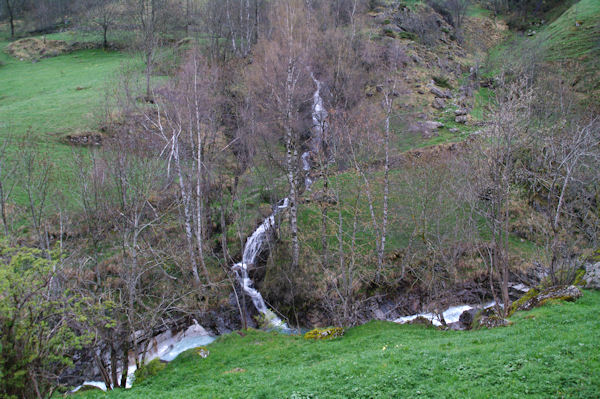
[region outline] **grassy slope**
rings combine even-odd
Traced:
[[[106,90],[111,87],[111,81],[115,80],[117,72],[123,63],[132,61],[132,56],[118,52],[106,52],[102,50],[83,50],[55,57],[43,59],[35,63],[17,60],[4,53],[4,48],[9,42],[0,38],[0,60],[4,65],[0,66],[0,137],[12,136],[17,138],[29,134],[51,155],[53,161],[57,167],[55,171],[59,188],[66,187],[73,181],[71,163],[73,148],[62,141],[65,135],[95,130],[100,122],[98,118],[103,114]],[[23,193],[17,187],[13,199],[20,204],[24,203]]]
[[[432,398],[499,398],[518,397],[547,398],[552,397],[585,398],[597,397],[600,387],[600,319],[591,316],[600,308],[600,292],[587,292],[579,302],[555,305],[516,314],[510,327],[468,332],[441,331],[420,326],[404,326],[386,322],[373,322],[348,330],[344,337],[330,342],[309,342],[297,337],[254,331],[242,337],[235,333],[222,337],[209,347],[211,353],[208,359],[202,359],[191,350],[180,356],[159,375],[130,390],[107,394],[90,392],[77,395],[83,398],[353,398],[425,397]],[[237,368],[246,370],[242,372],[229,372]]]
[[[0,119],[3,125],[1,129],[6,129],[18,135],[24,134],[29,130],[43,142],[56,143],[59,136],[76,131],[91,129],[97,124],[96,118],[102,107],[106,83],[113,78],[121,63],[128,59],[127,55],[116,52],[105,52],[101,50],[85,50],[66,55],[41,60],[35,63],[13,59],[3,54],[1,56],[6,65],[0,68]],[[0,47],[4,47],[8,43],[0,41]]]
[[[542,31],[537,39],[540,44],[545,47],[546,55],[549,60],[560,60],[584,57],[598,55],[600,52],[600,2],[597,0],[582,0],[572,6],[557,19],[549,25]]]

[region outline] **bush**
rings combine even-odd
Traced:
[[[140,368],[135,371],[135,378],[134,383],[137,385],[150,378],[155,376],[166,367],[166,364],[162,362],[158,359],[154,359],[145,365],[141,366]]]
[[[448,78],[441,76],[433,76],[432,78],[436,85],[443,88],[452,89],[452,86],[449,81]]]
[[[384,35],[392,38],[396,38],[396,34],[393,30],[389,29],[384,29]]]
[[[328,340],[340,337],[344,335],[344,329],[340,327],[329,327],[325,328],[317,328],[305,333],[304,338],[308,340]]]
[[[441,32],[437,22],[437,18],[433,14],[420,10],[411,11],[410,9],[405,9],[397,14],[397,25],[407,32],[402,33],[412,35],[412,37],[403,37],[410,39],[418,38],[421,43],[428,46],[432,46],[436,45],[441,36]]]

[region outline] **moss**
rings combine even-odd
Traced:
[[[155,359],[144,365],[135,371],[135,378],[134,383],[137,385],[148,379],[155,376],[166,367],[166,364],[162,362],[158,359]]]
[[[512,303],[509,314],[509,317],[513,315],[516,310],[528,301],[530,300],[539,294],[538,290],[532,287],[529,291],[516,301]]]
[[[326,328],[317,328],[310,331],[304,334],[304,338],[308,340],[328,340],[340,337],[344,335],[344,329],[340,327],[328,327]]]
[[[432,78],[437,86],[444,88],[451,89],[452,89],[452,86],[449,81],[448,78],[441,76],[437,75],[439,76],[433,76]]]
[[[417,37],[414,33],[410,32],[401,32],[396,36],[401,39],[406,39],[414,41],[416,41]]]
[[[584,279],[584,278],[586,271],[585,269],[579,269],[576,273],[573,283],[573,285],[580,287],[584,287],[586,283]]]
[[[392,38],[396,38],[396,34],[393,30],[389,29],[384,29],[384,35]]]

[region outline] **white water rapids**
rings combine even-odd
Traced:
[[[187,350],[207,345],[213,342],[216,338],[212,336],[194,319],[194,324],[184,330],[173,333],[168,330],[154,337],[149,341],[144,360],[146,364],[155,359],[168,362],[172,361],[180,354]],[[137,368],[134,354],[130,353],[127,370],[127,379],[126,388],[131,388],[134,380],[134,374]],[[107,389],[106,383],[102,381],[85,381],[83,384],[70,391],[75,392],[85,387],[94,387],[106,391]],[[122,374],[122,368],[118,368],[117,375],[119,382]]]

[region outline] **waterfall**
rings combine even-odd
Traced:
[[[311,154],[319,154],[323,142],[325,129],[327,128],[327,123],[326,121],[328,114],[323,104],[323,100],[320,93],[321,91],[321,82],[317,80],[311,71],[311,77],[317,88],[313,95],[312,117],[313,125],[311,130],[312,134],[308,144],[308,151],[304,152],[301,157],[305,174],[305,188],[309,191],[314,181],[309,173],[312,168],[311,163]]]
[[[255,307],[265,318],[265,322],[272,327],[287,329],[287,325],[267,307],[262,296],[258,290],[253,287],[253,283],[249,276],[248,267],[255,264],[258,256],[269,243],[276,222],[275,218],[277,214],[286,209],[289,205],[289,200],[285,197],[274,209],[272,214],[264,220],[254,232],[247,240],[243,252],[242,261],[234,265],[233,268],[244,292],[250,297]]]
[[[251,299],[258,312],[264,316],[266,324],[271,327],[283,329],[288,329],[287,325],[268,308],[260,292],[253,286],[253,282],[249,276],[248,268],[254,265],[259,255],[270,242],[276,223],[275,216],[289,206],[289,199],[285,198],[275,206],[272,214],[264,220],[247,240],[243,250],[242,261],[235,264],[232,268],[243,290]],[[309,191],[313,181],[309,174],[311,167],[311,153],[316,154],[320,151],[328,114],[324,107],[322,98],[320,94],[321,84],[311,72],[311,76],[317,88],[313,95],[312,119],[313,125],[311,138],[308,146],[309,150],[303,153],[301,157],[302,163],[302,168],[306,175],[305,188]]]

